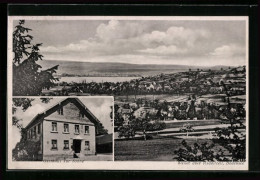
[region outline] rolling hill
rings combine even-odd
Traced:
[[[110,62],[112,63],[81,62],[69,61],[47,60],[39,61],[39,63],[44,69],[52,67],[56,65],[60,65],[57,72],[58,75],[66,74],[82,76],[139,76],[143,76],[154,75],[162,73],[174,73],[184,71],[191,69],[196,70],[197,68],[202,69],[212,69],[212,70],[221,68],[225,69],[229,68],[226,66],[215,66],[211,67],[199,66],[174,65],[170,65],[144,64],[138,64],[118,63]]]

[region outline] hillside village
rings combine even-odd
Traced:
[[[153,92],[158,93],[172,93],[176,94],[189,93],[204,94],[209,93],[214,94],[218,94],[223,92],[223,87],[221,87],[221,80],[227,85],[229,92],[233,95],[238,95],[245,94],[245,66],[236,68],[225,70],[222,69],[213,71],[209,69],[210,70],[202,70],[198,69],[194,71],[190,69],[188,72],[184,72],[172,74],[161,74],[156,76],[146,77],[136,81],[137,82],[130,82],[129,89],[133,89],[137,86],[138,91],[145,92],[148,94]]]
[[[209,124],[214,125],[222,123],[228,123],[229,118],[243,122],[246,116],[246,110],[245,106],[246,102],[246,76],[245,67],[238,67],[232,69],[213,71],[209,70],[205,71],[198,70],[194,71],[190,70],[187,72],[172,74],[162,74],[152,77],[142,78],[139,82],[140,86],[149,90],[148,92],[164,92],[169,93],[178,90],[178,93],[174,92],[171,96],[174,100],[164,99],[146,99],[146,95],[129,102],[125,99],[117,100],[115,103],[115,131],[118,131],[121,127],[129,125],[134,119],[146,119],[151,122],[160,122],[154,127],[147,128],[151,131],[174,127],[178,121],[183,122],[195,120],[210,120],[206,122],[199,122],[202,124]],[[159,91],[153,87],[158,87],[158,83],[162,89]],[[162,126],[162,122],[166,123]]]
[[[173,94],[194,93],[199,95],[208,94],[218,94],[223,93],[223,88],[221,82],[225,84],[230,95],[241,95],[245,94],[246,88],[246,75],[245,66],[241,66],[241,67],[225,69],[215,70],[207,69],[209,70],[204,70],[200,69],[194,70],[189,69],[189,71],[170,74],[161,74],[154,76],[143,77],[129,81],[113,83],[114,82],[104,82],[100,83],[94,82],[87,83],[83,81],[82,83],[71,83],[61,82],[56,84],[53,88],[47,89],[42,91],[42,95],[94,95],[98,94],[113,95],[134,95],[157,94]]]

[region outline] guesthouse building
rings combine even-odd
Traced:
[[[39,160],[61,159],[74,158],[80,158],[89,155],[96,155],[96,139],[97,129],[96,127],[100,122],[81,101],[77,98],[66,98],[53,106],[47,109],[43,112],[36,115],[29,124],[25,127],[26,141],[31,141],[38,142],[39,145],[38,150],[38,155],[35,159]]]

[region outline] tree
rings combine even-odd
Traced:
[[[224,90],[227,96],[227,100],[228,106],[225,111],[226,118],[229,120],[230,126],[226,128],[215,128],[216,138],[212,138],[213,144],[207,147],[205,143],[200,145],[194,142],[194,147],[188,145],[185,140],[181,141],[184,148],[180,148],[180,149],[173,152],[177,155],[176,159],[179,161],[216,161],[214,160],[221,161],[244,161],[246,157],[246,135],[239,131],[238,129],[246,128],[245,127],[242,122],[238,119],[237,115],[232,112],[231,104],[229,99],[230,95],[228,92],[226,85],[222,82],[221,84],[224,88]],[[215,143],[220,145],[227,151],[230,153],[230,156],[224,155],[222,148],[217,151],[213,149]]]
[[[15,115],[16,112],[18,107],[21,107],[23,111],[25,111],[30,107],[33,105],[31,103],[36,99],[32,98],[13,98],[12,111],[12,125],[17,126],[21,131],[23,127],[21,123],[20,122],[22,119],[17,118]],[[42,103],[46,103],[45,104],[49,103],[52,99],[53,98],[40,98]]]
[[[180,143],[182,144],[184,148],[181,148],[173,153],[177,154],[177,157],[173,159],[177,159],[179,161],[212,161],[221,159],[215,157],[219,157],[219,153],[217,156],[212,149],[214,146],[214,144],[208,145],[208,143],[207,142],[203,143],[200,146],[198,143],[194,143],[194,145],[192,146],[188,145],[186,141],[184,140]]]
[[[58,65],[45,70],[39,70],[42,68],[37,62],[38,60],[42,60],[43,56],[39,53],[40,49],[39,48],[42,44],[40,43],[36,44],[32,44],[33,36],[27,33],[32,30],[23,26],[25,22],[24,20],[20,20],[13,33],[13,51],[14,55],[13,62],[13,95],[17,96],[34,95],[40,95],[43,88],[49,89],[53,85],[55,81],[59,80],[52,75],[56,72],[57,68],[58,70]]]
[[[98,123],[96,127],[97,135],[103,135],[108,134],[108,130],[104,128],[104,127],[102,123]]]
[[[134,137],[136,132],[134,127],[133,124],[129,124],[127,125],[123,125],[118,128],[119,137],[124,137],[128,139],[131,137],[133,138]]]
[[[20,140],[12,151],[13,156],[13,160],[18,161],[26,161],[39,160],[38,153],[40,149],[40,141],[26,141],[26,132],[21,122],[23,120],[18,118],[15,114],[17,110],[19,107],[24,111],[25,111],[30,107],[32,106],[32,102],[36,99],[32,98],[13,98],[12,111],[12,125],[17,127],[19,130],[21,134],[21,138]],[[49,103],[52,99],[53,98],[40,98],[42,103]]]
[[[20,142],[17,143],[15,147],[12,151],[12,154],[13,160],[18,161],[33,161],[38,160],[40,159],[38,153],[39,152],[41,147],[40,144],[41,144],[40,141],[26,141],[25,135],[25,131],[23,129],[21,133],[22,134],[22,138],[21,138]]]

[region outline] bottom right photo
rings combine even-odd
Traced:
[[[211,94],[198,96],[194,94],[186,95],[169,95],[167,98],[153,95],[138,96],[137,100],[128,96],[128,100],[117,97],[114,105],[115,115],[115,124],[114,128],[115,144],[115,161],[228,161],[245,161],[246,157],[246,111],[245,107],[246,99],[246,95],[234,96],[230,96],[226,94]]]

